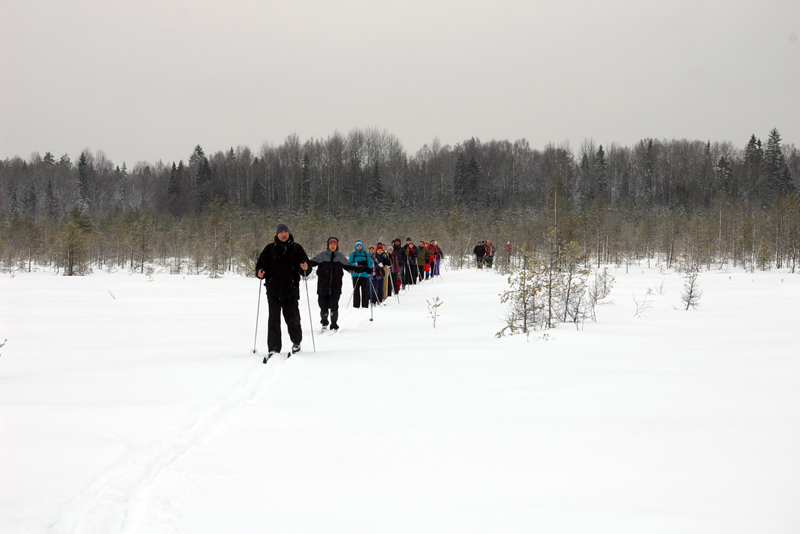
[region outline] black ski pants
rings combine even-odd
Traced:
[[[338,320],[339,304],[340,294],[333,294],[331,295],[318,295],[318,303],[320,308],[321,324],[326,327],[329,323],[327,319],[330,311],[330,323],[337,326]]]
[[[409,265],[410,275],[411,284],[416,284],[419,279],[419,273],[418,266],[415,264],[417,263],[413,263]]]
[[[354,293],[353,294],[353,304],[354,308],[369,308],[369,278],[358,276],[353,278]]]
[[[299,308],[298,299],[291,297],[285,298],[268,296],[268,305],[269,309],[268,326],[268,350],[271,352],[280,352],[282,347],[281,318],[281,312],[287,325],[290,338],[293,344],[299,344],[302,340],[302,333]]]

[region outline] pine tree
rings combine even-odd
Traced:
[[[379,161],[376,160],[373,164],[371,175],[371,206],[376,207],[381,206],[385,200],[385,194]]]
[[[502,337],[507,331],[511,334],[522,333],[528,334],[544,327],[546,316],[543,310],[545,306],[543,296],[547,272],[544,263],[539,260],[532,259],[528,251],[523,251],[520,266],[509,275],[508,280],[510,288],[501,294],[501,303],[508,304],[506,315],[506,325],[501,331],[497,333],[497,337]]]
[[[23,209],[24,213],[29,214],[35,219],[37,214],[36,211],[38,198],[36,192],[35,186],[33,180],[28,180],[23,198]]]
[[[716,174],[717,184],[717,188],[727,194],[729,198],[733,199],[737,197],[733,182],[733,174],[730,162],[725,155],[721,155],[714,169]]]
[[[58,204],[55,193],[52,178],[49,178],[47,183],[45,195],[46,210],[49,218],[55,219],[58,213]]]
[[[90,209],[89,200],[89,183],[88,185],[89,178],[88,161],[86,151],[85,151],[80,154],[78,165],[78,182],[79,204],[82,211],[86,212]]]
[[[770,269],[772,263],[772,259],[775,253],[770,244],[763,235],[760,239],[758,248],[756,254],[756,267],[760,270],[764,271]]]
[[[180,193],[180,181],[179,179],[178,170],[176,165],[173,161],[170,173],[167,189],[167,194],[170,199],[174,199],[178,197]]]
[[[761,176],[763,163],[763,152],[761,142],[753,133],[745,148],[744,167],[746,189],[745,193],[749,196],[754,196],[758,197],[763,195],[761,180]]]
[[[127,167],[124,161],[122,167],[123,168],[119,169],[118,178],[117,195],[119,204],[124,207],[127,203],[127,186],[128,174]]]
[[[610,200],[610,194],[608,184],[608,173],[605,152],[602,145],[600,145],[597,152],[596,185],[596,197],[605,203]]]
[[[767,188],[771,197],[783,197],[794,192],[794,185],[782,150],[781,141],[781,137],[777,129],[773,128],[769,135],[763,155],[764,170],[766,175],[767,184]]]
[[[189,159],[189,165],[192,166],[198,165],[205,157],[204,151],[198,143],[194,149],[192,154]]]
[[[702,292],[699,288],[698,278],[699,276],[699,269],[693,265],[686,270],[684,276],[684,285],[681,296],[681,301],[685,306],[685,310],[698,307]]]
[[[58,235],[58,244],[61,264],[64,268],[64,275],[71,276],[84,274],[89,271],[88,260],[89,250],[86,236],[91,230],[91,222],[88,215],[75,208],[71,213]]]

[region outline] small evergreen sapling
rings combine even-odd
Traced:
[[[699,273],[697,268],[693,268],[686,271],[684,275],[684,285],[681,296],[681,300],[687,311],[691,306],[694,310],[699,306],[699,302],[703,292],[699,288],[698,279]]]
[[[544,299],[544,291],[547,274],[544,262],[532,259],[524,253],[521,265],[508,278],[510,289],[501,294],[501,303],[509,304],[506,316],[506,326],[495,336],[500,337],[504,336],[507,330],[513,335],[518,331],[527,334],[542,327],[546,318],[543,310],[545,306]]]

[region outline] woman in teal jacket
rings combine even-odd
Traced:
[[[364,249],[362,241],[357,241],[354,246],[354,250],[348,258],[351,265],[356,265],[368,268],[367,272],[355,272],[351,273],[354,288],[353,297],[353,303],[355,308],[369,308],[369,273],[373,267],[373,263],[368,253]]]

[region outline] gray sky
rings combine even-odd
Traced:
[[[778,127],[785,143],[800,144],[800,1],[556,1],[552,2],[452,1],[236,1],[0,0],[0,159],[17,155],[27,159],[32,152],[77,155],[85,148],[103,151],[115,164],[186,160],[197,143],[209,152],[245,145],[257,152],[263,143],[279,144],[292,132],[303,140],[375,126],[396,135],[411,155],[438,136],[442,143],[454,144],[474,136],[482,140],[526,138],[534,148],[569,140],[575,151],[586,138],[601,144],[631,145],[644,137],[730,141],[743,148],[752,132],[765,141],[771,128]]]

